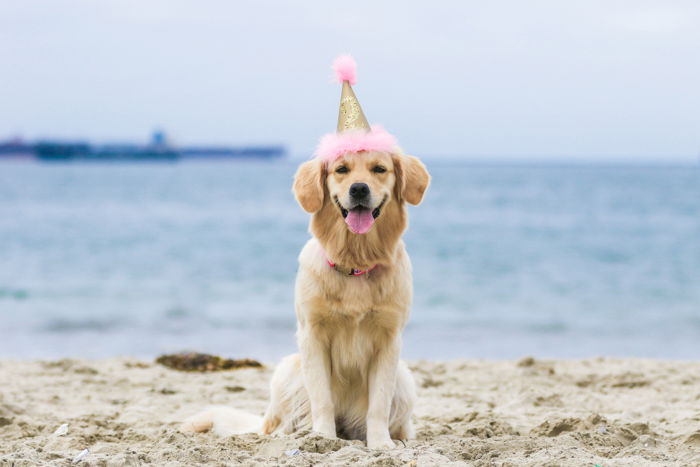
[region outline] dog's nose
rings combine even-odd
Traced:
[[[349,191],[351,197],[356,199],[360,199],[364,198],[368,196],[370,191],[368,185],[365,183],[353,183],[350,188]]]

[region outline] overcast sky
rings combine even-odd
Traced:
[[[97,141],[145,140],[153,128],[162,127],[180,144],[286,142],[295,156],[307,157],[323,133],[335,130],[340,87],[331,81],[330,63],[338,53],[349,52],[357,59],[359,83],[354,88],[371,123],[380,123],[397,136],[405,151],[422,156],[459,156],[492,159],[513,158],[696,159],[700,153],[700,1],[452,1],[416,2],[345,1],[290,2],[207,0],[62,0],[28,1],[0,0],[0,136],[87,138]]]

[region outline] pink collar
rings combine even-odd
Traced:
[[[355,276],[360,276],[364,274],[368,273],[377,267],[376,263],[375,265],[368,269],[367,270],[351,269],[348,275]],[[339,271],[339,272],[343,272],[339,270],[338,270],[335,263],[333,263],[330,259],[326,259],[329,266]]]

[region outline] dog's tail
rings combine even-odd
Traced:
[[[247,433],[259,433],[262,428],[262,417],[257,416],[240,410],[224,406],[212,406],[190,417],[184,421],[179,429],[184,432],[206,432],[211,431],[220,436],[228,436]]]

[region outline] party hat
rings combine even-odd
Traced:
[[[360,130],[370,131],[370,126],[367,120],[351,85],[356,84],[356,64],[352,57],[344,55],[337,58],[333,65],[337,80],[341,82],[342,86],[337,128],[338,133],[350,130]]]
[[[333,68],[337,81],[342,85],[337,128],[337,132],[323,136],[316,150],[316,156],[328,162],[334,160],[344,154],[365,151],[398,152],[399,148],[395,138],[380,126],[375,125],[370,126],[357,98],[352,88],[357,82],[356,63],[350,55],[341,55],[333,62]]]

